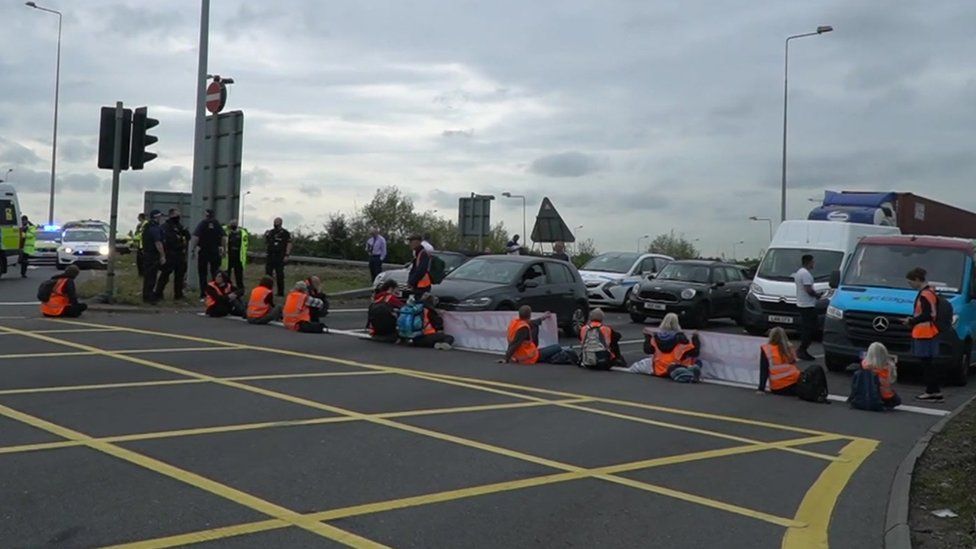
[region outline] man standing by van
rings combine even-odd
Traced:
[[[812,272],[815,266],[815,261],[813,256],[809,254],[804,254],[801,259],[802,266],[793,276],[796,286],[796,302],[800,315],[801,344],[797,350],[797,357],[802,360],[811,361],[816,359],[807,351],[812,342],[817,326],[817,311],[816,306],[820,295],[814,288],[814,278]]]

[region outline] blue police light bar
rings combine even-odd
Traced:
[[[61,227],[57,225],[45,225],[41,228],[45,231],[56,231],[60,230]]]

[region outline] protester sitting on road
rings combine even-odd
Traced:
[[[257,325],[265,325],[282,318],[282,306],[274,305],[273,278],[267,275],[262,277],[258,285],[251,291],[247,311],[247,323]]]
[[[661,322],[658,330],[652,335],[647,335],[644,344],[644,351],[653,356],[641,360],[623,370],[632,373],[639,373],[663,377],[669,377],[675,381],[686,382],[697,382],[700,377],[700,366],[697,360],[700,350],[700,344],[697,334],[690,339],[682,332],[677,315],[673,313],[668,313]]]
[[[395,280],[388,280],[376,289],[367,313],[367,331],[374,340],[393,343],[397,341],[397,311],[406,304],[396,293],[398,285]]]
[[[595,309],[590,312],[588,323],[580,329],[581,357],[580,365],[585,368],[599,370],[607,370],[615,366],[627,366],[619,347],[621,334],[604,323],[605,314],[601,309]]]
[[[223,271],[218,271],[215,277],[205,288],[205,297],[206,315],[212,317],[224,317],[230,315],[244,317],[246,310],[238,290],[231,285],[228,274]]]
[[[897,381],[897,371],[895,360],[889,353],[886,347],[881,342],[873,342],[869,347],[861,364],[862,369],[871,371],[878,377],[882,402],[885,408],[893,408],[901,404],[901,399],[893,389],[891,385]]]
[[[421,301],[423,306],[421,335],[414,337],[411,341],[412,345],[416,347],[431,348],[442,350],[450,350],[454,342],[454,337],[444,332],[443,319],[436,309],[437,297],[427,293]]]
[[[801,372],[797,366],[797,356],[789,341],[787,334],[781,327],[774,327],[770,333],[767,343],[761,346],[760,363],[760,379],[758,389],[758,393],[765,393],[767,382],[771,393],[779,395],[796,395],[796,385],[800,377]]]
[[[78,301],[74,280],[80,272],[78,267],[74,265],[68,265],[63,273],[55,276],[41,285],[43,291],[47,285],[50,290],[49,297],[40,304],[40,311],[46,317],[60,317],[77,318],[88,308],[87,304]]]
[[[310,276],[305,281],[308,291],[309,297],[322,301],[320,306],[310,306],[311,322],[320,322],[320,319],[328,315],[329,304],[328,299],[322,289],[321,279],[317,276]]]
[[[539,349],[538,344],[538,330],[544,320],[553,316],[552,312],[548,312],[543,316],[537,319],[532,319],[532,310],[530,306],[524,305],[518,309],[518,316],[510,323],[507,333],[508,348],[506,351],[505,358],[498,361],[500,363],[512,362],[522,364],[533,364],[541,362],[547,362],[554,356],[562,351],[562,346],[555,344]]]
[[[326,326],[320,322],[312,322],[310,308],[315,307],[320,307],[324,304],[319,300],[308,295],[308,289],[305,281],[298,281],[288,295],[283,310],[283,322],[287,329],[304,333],[323,333]]]

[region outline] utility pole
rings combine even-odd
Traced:
[[[192,186],[191,190],[192,194],[189,226],[193,228],[203,217],[203,212],[206,207],[202,200],[204,192],[203,185],[204,149],[206,117],[206,90],[208,55],[210,0],[201,0],[201,12],[199,42],[198,73],[196,88],[196,103]],[[188,276],[188,289],[198,289],[197,277]]]
[[[108,267],[107,268],[105,302],[110,303],[114,301],[115,289],[115,259],[117,254],[116,249],[116,237],[118,213],[118,202],[120,175],[122,164],[124,110],[123,102],[117,101],[115,111],[113,165],[110,217]]]

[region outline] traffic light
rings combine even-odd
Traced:
[[[115,137],[115,107],[101,107],[99,139],[99,145],[97,166],[101,169],[113,169]],[[130,133],[132,114],[132,109],[123,109],[123,133],[121,141],[122,150],[120,170],[127,170],[129,166]]]
[[[144,168],[144,164],[151,161],[157,157],[156,153],[146,152],[146,147],[157,142],[158,138],[152,135],[148,135],[146,131],[158,125],[160,121],[148,117],[148,111],[147,107],[140,107],[135,109],[132,121],[132,139],[131,166],[133,170],[140,170]]]

